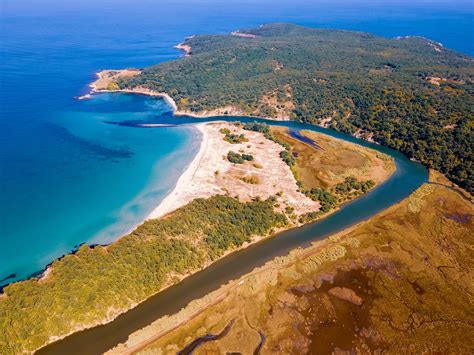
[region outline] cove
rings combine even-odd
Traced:
[[[139,129],[119,125],[121,120],[145,120],[170,109],[163,101],[136,95],[113,95],[102,94],[87,100],[70,99],[67,109],[52,113],[47,124],[36,117],[30,125],[15,123],[17,132],[21,130],[25,140],[23,145],[17,139],[1,140],[2,147],[8,154],[0,154],[0,226],[2,245],[0,249],[0,289],[10,283],[41,275],[47,265],[62,256],[76,250],[82,243],[93,244],[107,244],[128,232],[143,221],[156,206],[174,187],[176,181],[192,160],[200,146],[199,136],[193,127],[183,125],[179,127],[167,126],[156,129]],[[32,128],[36,133],[29,137]],[[118,123],[113,126],[109,121]]]
[[[220,120],[245,122],[254,121],[264,122],[271,125],[285,126],[296,132],[304,129],[319,132],[385,153],[394,158],[397,169],[389,179],[367,194],[342,206],[338,211],[323,219],[310,224],[283,232],[273,237],[268,238],[245,249],[235,252],[216,262],[207,268],[187,278],[178,284],[156,294],[134,308],[118,317],[110,323],[72,334],[64,339],[49,345],[37,351],[37,354],[99,354],[126,340],[129,334],[151,323],[159,317],[177,312],[191,301],[205,295],[231,280],[238,278],[277,256],[285,255],[292,249],[306,246],[313,241],[319,240],[369,218],[403,199],[428,180],[428,171],[424,166],[391,149],[355,138],[349,135],[305,123],[270,121],[256,118],[238,117],[214,117],[206,119],[196,119],[185,116],[174,116],[169,114],[155,117],[147,122],[122,121],[122,125],[134,126],[143,128],[143,124],[167,124],[186,125],[198,122],[207,122]]]

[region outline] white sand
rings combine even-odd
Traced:
[[[155,209],[150,214],[146,219],[153,219],[161,217],[175,210],[189,202],[189,198],[184,192],[194,186],[193,181],[196,172],[201,164],[204,154],[207,149],[208,141],[208,136],[207,132],[203,127],[203,122],[194,126],[199,130],[202,136],[201,144],[198,153],[188,167],[179,178],[175,187]]]
[[[207,198],[219,194],[228,194],[232,196],[238,196],[241,201],[249,201],[258,196],[263,199],[282,193],[278,200],[280,204],[279,210],[283,210],[287,206],[292,207],[297,215],[312,211],[317,211],[320,207],[318,202],[313,201],[298,191],[298,186],[291,170],[282,160],[279,155],[283,148],[278,144],[265,138],[262,133],[245,131],[231,123],[223,122],[213,122],[211,123],[201,123],[196,125],[202,135],[200,150],[189,166],[179,179],[174,189],[148,217],[148,219],[159,218],[189,203],[196,198]],[[254,157],[254,161],[241,164],[231,164],[226,157],[229,150],[250,154]],[[220,132],[221,128],[226,128],[237,134],[244,134],[249,141],[234,145],[223,140],[224,135]],[[253,177],[259,180],[257,184],[249,184],[241,179],[245,177]]]

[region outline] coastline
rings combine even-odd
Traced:
[[[148,209],[152,211],[133,227],[131,230],[135,229],[142,223],[150,219],[161,218],[166,219],[177,209],[190,201],[184,201],[182,193],[191,182],[200,164],[205,161],[204,152],[209,146],[209,137],[204,126],[207,122],[199,122],[196,120],[192,123],[192,127],[201,133],[191,132],[193,139],[202,139],[199,141],[194,141],[193,157],[180,170],[176,175],[173,186],[164,193],[158,204],[156,200]],[[232,107],[228,106],[209,110],[201,110],[195,113],[185,110],[186,106],[175,100],[166,92],[161,93],[142,87],[138,87],[130,89],[101,89],[90,83],[91,92],[77,99],[89,98],[96,93],[118,93],[135,94],[162,98],[167,104],[166,110],[170,109],[173,116],[187,116],[205,120],[217,116],[229,116],[232,120],[232,116],[249,116],[236,106]],[[276,236],[271,234],[266,236],[257,236],[253,238],[251,242],[242,246],[242,248],[230,250],[216,260],[218,260],[247,247],[264,239],[270,239]],[[54,268],[49,266],[37,277],[41,281],[47,278],[55,277]],[[126,312],[142,302],[138,302],[126,309],[120,310],[119,314],[114,314],[104,320],[101,324],[106,324],[121,314]],[[183,42],[174,47],[184,51],[183,57],[190,57],[191,48]],[[373,141],[371,136],[364,136],[363,131],[358,130],[351,136],[371,142],[378,143]],[[275,121],[292,121],[288,118],[279,119],[261,116],[257,118],[263,118]],[[159,293],[172,286],[174,281],[169,281],[164,287],[155,293]],[[321,219],[325,218],[329,215],[338,211],[349,201],[334,210],[321,217]],[[201,269],[181,275],[183,280]],[[231,35],[242,37],[249,37],[254,35],[241,35],[237,32]],[[109,245],[122,238],[125,234],[117,236]],[[144,127],[160,126],[158,124],[144,124]],[[331,237],[324,239],[323,242],[328,241],[333,235],[331,233]],[[213,263],[204,265],[202,269],[206,268]],[[95,74],[100,78],[102,71]],[[0,297],[7,296],[4,292]],[[52,342],[61,338],[51,339]],[[77,332],[77,330],[73,330],[70,334]],[[182,109],[178,109],[178,102]],[[319,123],[320,127],[327,127]],[[242,281],[237,284],[241,286]],[[346,230],[351,230],[351,226]],[[375,188],[379,187],[378,183]],[[60,338],[68,337],[67,335]],[[215,155],[219,158],[219,154]],[[89,328],[88,326],[82,329]]]
[[[189,45],[185,44],[185,42],[181,43],[178,43],[180,44],[174,46],[174,48],[181,50],[185,52],[185,57],[189,57],[192,49]]]
[[[208,122],[201,122],[194,125],[201,135],[201,142],[199,150],[193,160],[184,171],[179,178],[176,185],[147,217],[142,222],[152,219],[162,218],[185,205],[197,197],[187,191],[195,189],[197,181],[193,181],[197,171],[202,168],[203,158],[205,158],[205,153],[209,154],[209,151],[216,152],[211,145],[209,134],[204,127]],[[40,349],[56,341],[63,339],[72,334],[100,325],[104,325],[112,321],[122,314],[127,312],[148,299],[172,286],[177,282],[181,282],[194,274],[207,268],[213,264],[229,255],[243,250],[266,239],[278,238],[279,234],[285,231],[303,226],[298,223],[275,229],[271,235],[257,235],[253,237],[251,241],[244,243],[241,247],[227,250],[219,257],[213,261],[207,262],[201,267],[195,270],[180,275],[177,280],[170,280],[163,285],[160,289],[145,299],[137,303],[132,304],[122,309],[118,309],[108,317],[97,323],[80,326],[68,333],[52,339]],[[321,220],[339,211],[348,201],[347,202],[322,215],[318,220]],[[197,196],[205,198],[220,192],[216,191],[212,191],[203,186],[202,191],[203,196]],[[54,272],[53,268],[49,267],[45,272],[41,280],[51,277]],[[121,236],[108,245],[120,240]],[[138,223],[132,230],[138,227],[142,223]],[[214,122],[214,124],[223,124],[223,122]],[[293,179],[293,175],[289,169],[289,173]],[[306,205],[303,201],[299,201],[302,205]],[[188,187],[194,185],[193,189]],[[215,172],[211,168],[211,173]],[[261,133],[254,133],[258,135]],[[387,179],[392,175],[390,174]]]
[[[191,162],[185,169],[179,177],[177,183],[173,188],[153,210],[153,211],[134,225],[125,233],[116,237],[114,240],[108,243],[99,245],[107,246],[113,243],[123,237],[131,233],[142,224],[148,220],[159,218],[185,205],[186,204],[179,201],[173,201],[172,196],[181,194],[184,189],[186,184],[192,179],[193,174],[198,167],[206,146],[208,137],[206,131],[201,127],[206,123],[199,123],[191,125],[198,130],[201,135],[201,141],[199,149],[196,155]],[[31,278],[35,278],[40,282],[47,280],[47,278],[51,276],[53,262],[61,259],[66,255],[75,253],[78,250],[76,249],[52,261],[42,270],[38,272],[37,276],[31,276]],[[1,287],[1,289],[11,284],[9,283]],[[3,291],[0,296],[4,295]],[[154,97],[158,95],[150,95]],[[178,202],[179,206],[175,206]],[[85,244],[85,242],[80,244],[81,245]],[[22,280],[14,282],[21,282]],[[152,124],[151,127],[155,127]]]
[[[183,206],[186,202],[181,200],[182,196],[182,191],[186,189],[186,187],[192,180],[194,175],[200,164],[207,146],[209,137],[206,131],[203,127],[204,123],[200,123],[193,125],[201,134],[201,142],[199,150],[194,158],[179,178],[175,186],[166,196],[156,208],[147,216],[145,220],[160,218]]]
[[[209,122],[200,122],[194,125],[201,135],[201,143],[198,152],[191,162],[178,179],[177,184],[145,219],[138,223],[127,233],[118,237],[113,241],[103,246],[107,248],[120,240],[121,238],[130,233],[147,220],[162,218],[187,204],[197,197],[187,193],[192,182],[196,172],[199,168],[202,173],[202,164],[205,153],[209,154],[214,152],[211,146],[209,134],[204,127]],[[131,310],[155,295],[182,281],[200,271],[204,270],[214,263],[233,253],[244,249],[263,240],[275,237],[280,233],[284,231],[299,226],[297,225],[290,225],[290,226],[275,228],[271,235],[256,235],[249,241],[244,243],[238,248],[232,248],[225,251],[222,255],[215,259],[207,262],[199,268],[195,270],[186,272],[180,275],[174,280],[169,280],[159,289],[146,298],[121,309],[117,309],[107,317],[97,322],[84,325],[80,325],[66,334],[59,336],[53,337],[46,343],[35,351],[42,349],[55,342],[63,339],[75,333],[83,331],[91,328],[109,323],[121,315]],[[52,261],[37,278],[39,282],[43,282],[54,275],[54,269]],[[198,196],[204,198],[219,194],[219,189],[211,190],[203,188],[204,192]],[[282,165],[286,167],[277,154],[276,158]],[[293,176],[288,167],[288,173],[292,180]],[[260,133],[253,132],[248,133],[260,136]],[[269,141],[270,145],[277,145],[276,143]],[[199,184],[194,183],[194,188],[199,187]],[[226,124],[224,121],[219,124]],[[296,179],[294,182],[296,187]],[[221,139],[219,136],[219,143]]]
[[[262,241],[275,239],[279,237],[280,233],[285,232],[284,228],[275,231],[275,234],[265,237],[256,237],[249,243],[244,243],[241,248],[226,251],[224,254],[213,262],[205,265],[201,268],[180,277],[178,284],[197,273],[210,267],[218,261],[234,253],[243,251],[252,245]],[[133,305],[129,308],[120,310],[120,312],[109,319],[95,325],[104,325],[112,321],[121,314],[123,314],[133,309],[140,304],[147,301],[176,284],[169,283],[142,302]],[[66,338],[70,335],[89,328],[90,327],[82,327],[82,328],[72,332],[57,339],[52,340],[47,344],[45,344],[37,350],[44,348],[58,340]],[[344,207],[349,204],[349,201],[337,208],[321,216],[320,220],[324,220],[327,217],[339,211]],[[229,286],[234,285],[236,281],[240,279],[240,277],[232,278],[232,279],[216,288],[216,291],[222,288],[220,287],[226,288]],[[365,221],[368,219],[363,219],[353,224],[350,224],[349,227],[343,229],[336,233],[337,234],[347,230],[351,230],[353,226]],[[162,317],[167,318],[174,318],[175,314],[173,312],[172,314],[166,315],[159,318],[156,320],[160,321]],[[188,310],[190,305],[183,306],[184,313]],[[196,300],[191,302],[193,305],[201,300],[201,297]],[[257,269],[251,269],[256,272],[260,267],[255,268]],[[396,205],[401,201],[399,201],[394,204]],[[378,213],[384,213],[383,210]],[[331,240],[329,239],[324,239],[323,242],[326,240]],[[208,297],[201,296],[205,299]],[[382,184],[375,187],[385,185]],[[295,249],[301,251],[303,249]],[[240,281],[237,285],[240,286]],[[297,230],[298,228],[292,228]],[[265,266],[265,262],[262,266]],[[357,201],[355,200],[350,202]]]
[[[145,220],[159,218],[165,216],[189,202],[189,194],[184,193],[188,185],[192,180],[203,159],[205,151],[209,149],[209,137],[204,126],[208,123],[202,122],[195,125],[201,134],[201,144],[195,157],[179,178],[175,187],[147,217]],[[120,315],[127,312],[148,299],[174,285],[176,281],[180,282],[198,272],[207,268],[214,263],[233,253],[247,249],[248,247],[266,239],[272,239],[284,231],[290,229],[301,226],[299,225],[293,225],[283,228],[279,228],[274,230],[272,235],[254,236],[251,241],[245,243],[239,248],[226,250],[217,260],[207,263],[197,270],[180,275],[177,280],[167,282],[158,290],[150,296],[140,302],[132,304],[122,309],[118,309],[108,317],[97,323],[80,326],[70,332],[59,337],[55,337],[41,347],[41,349],[52,343],[65,338],[70,335],[92,327],[109,323],[115,319]],[[50,267],[44,271],[42,279],[43,280],[54,275],[54,269]],[[319,220],[324,219],[330,215],[339,211],[342,206],[338,207],[321,216]],[[121,235],[111,244],[121,239]],[[139,224],[133,228],[134,230]]]
[[[197,154],[191,163],[179,177],[176,185],[152,211],[151,213],[124,234],[119,236],[111,242],[104,245],[109,245],[124,236],[132,232],[141,224],[148,220],[162,217],[185,205],[181,200],[177,201],[172,200],[173,196],[178,196],[182,193],[184,185],[192,179],[192,177],[198,166],[208,142],[208,137],[202,126],[206,123],[200,122],[192,125],[200,132],[202,141],[199,150]],[[91,88],[89,93],[75,98],[79,100],[89,99],[95,94],[111,92],[134,94],[163,98],[171,108],[174,116],[186,116],[204,119],[219,116],[237,116],[254,117],[247,115],[235,108],[233,112],[225,114],[219,113],[223,110],[227,110],[227,107],[218,108],[214,110],[203,113],[194,113],[187,111],[179,110],[175,101],[168,93],[157,92],[146,88],[122,89],[110,90],[96,87],[97,80],[87,85]],[[55,260],[59,260],[66,255],[75,253],[72,251],[52,261],[43,269],[32,275],[24,280],[37,278],[38,281],[44,281],[51,275],[52,265]],[[356,133],[351,136],[379,145],[380,144],[371,137],[367,137]],[[3,288],[11,284],[24,281],[20,280],[8,283],[0,287],[0,296],[4,296]],[[258,118],[276,121],[292,121],[289,119],[277,119],[269,117],[258,117]],[[342,205],[329,212],[322,215],[320,220],[339,210]],[[110,70],[103,70],[95,73],[99,80],[104,73]],[[328,128],[324,122],[316,125],[323,128]],[[184,50],[177,44],[176,48]]]
[[[131,229],[132,231],[145,221],[162,217],[181,207],[189,201],[184,202],[179,198],[175,200],[176,196],[181,197],[181,192],[185,189],[186,184],[190,182],[202,159],[205,150],[208,144],[208,136],[203,126],[207,123],[201,122],[194,125],[200,132],[202,141],[198,152],[190,164],[181,175],[178,180],[176,185],[146,218]],[[217,116],[211,111],[204,114],[191,114],[185,111],[178,110],[176,103],[167,93],[160,93],[144,88],[126,89],[112,90],[97,88],[93,83],[90,84],[91,90],[90,94],[105,92],[114,92],[136,94],[144,95],[154,97],[162,97],[171,107],[175,116],[184,115],[200,118],[207,118]],[[124,309],[119,310],[114,314],[99,322],[92,325],[80,326],[69,333],[59,337],[53,338],[47,343],[43,345],[40,349],[56,341],[63,339],[72,334],[99,325],[103,325],[109,323],[120,315],[134,308],[140,303],[146,301],[146,299],[141,302],[132,305]],[[228,250],[220,257],[212,262],[215,262],[233,253],[246,248],[264,239],[276,237],[280,233],[284,231],[299,226],[293,226],[288,228],[281,228],[277,230],[270,236],[254,236],[253,240],[243,244],[241,248]],[[53,268],[49,265],[38,278],[40,282],[51,276]],[[207,263],[202,268],[185,274],[178,280],[181,281],[197,272],[209,267],[212,263]],[[343,206],[340,206],[318,218],[323,219],[338,211]],[[167,283],[161,289],[156,291],[156,294],[161,292],[173,285],[173,283]],[[111,244],[123,237],[123,235],[116,238]],[[237,115],[234,113],[228,113],[227,115],[232,116]],[[96,74],[99,78],[102,71]],[[274,121],[283,121],[274,119],[269,118]],[[87,98],[85,96],[77,99]]]
[[[191,55],[192,47],[188,44],[186,42],[191,39],[195,37],[195,35],[192,35],[187,37],[186,36],[185,41],[184,41],[174,46],[174,48],[184,51],[184,56],[186,57],[190,57]]]
[[[199,122],[192,125],[201,133],[201,143],[198,151],[196,155],[180,176],[175,186],[164,198],[147,216],[128,231],[124,235],[131,233],[141,224],[148,220],[160,218],[180,208],[190,201],[183,198],[183,193],[190,182],[199,166],[209,142],[209,136],[204,128],[205,122]],[[200,113],[196,113],[179,109],[174,99],[167,92],[158,92],[145,88],[138,87],[131,89],[123,89],[111,90],[103,88],[97,85],[97,81],[102,78],[109,70],[103,70],[95,73],[99,79],[87,85],[92,89],[88,94],[78,97],[79,100],[88,99],[94,94],[110,92],[120,93],[135,94],[163,98],[171,108],[174,116],[186,116],[203,119],[219,116],[238,116],[253,117],[245,114],[238,108],[234,106],[225,106],[209,111],[204,111]],[[36,278],[41,282],[51,275],[51,262],[45,268]],[[370,137],[367,137],[356,132],[352,136],[369,142],[379,144]],[[348,201],[321,216],[320,219],[326,218],[333,213],[338,211],[342,206],[351,201]],[[258,118],[274,121],[292,121],[289,119],[278,119],[270,117],[259,117]],[[182,50],[189,54],[182,46],[183,42],[174,47]],[[324,122],[316,126],[328,128]],[[120,239],[123,235],[120,235],[108,245]],[[250,243],[258,242],[261,238],[256,238],[256,240]],[[120,73],[123,70],[113,70]]]
[[[76,97],[78,100],[89,99],[93,94],[97,93],[112,92],[127,93],[144,95],[154,97],[162,97],[175,113],[178,109],[176,102],[166,93],[161,93],[142,87],[138,87],[131,89],[123,89],[113,88],[114,84],[114,80],[124,77],[132,77],[141,73],[141,70],[137,69],[121,69],[119,70],[102,70],[95,73],[97,79],[88,85],[90,89],[89,93]],[[117,87],[116,83],[114,87]]]
[[[320,206],[305,195],[298,191],[298,184],[290,168],[280,158],[281,145],[265,138],[258,132],[245,131],[241,128],[224,121],[215,121],[213,122],[200,123],[196,126],[202,134],[202,139],[200,149],[194,159],[179,179],[176,186],[153,212],[149,215],[148,219],[161,217],[185,205],[198,198],[206,198],[220,194],[230,194],[234,196],[239,196],[240,201],[250,201],[257,196],[264,199],[277,195],[280,191],[285,197],[279,197],[281,209],[288,206],[298,215],[319,210]],[[231,150],[238,150],[253,155],[253,164],[233,164],[223,158]],[[226,129],[233,130],[235,134],[245,135],[247,141],[233,144],[224,140],[221,131]],[[258,182],[250,185],[243,178],[253,176]]]
[[[166,93],[160,93],[156,92],[146,89],[121,89],[117,90],[97,89],[92,88],[89,94],[77,97],[78,100],[88,99],[91,98],[91,95],[97,93],[106,93],[108,92],[137,94],[142,95],[154,97],[159,97],[163,98],[172,109],[175,115],[178,109],[176,104],[174,100]]]
[[[242,111],[239,107],[233,105],[229,105],[199,112],[195,112],[179,108],[175,100],[166,92],[158,92],[142,86],[138,86],[131,89],[120,89],[115,81],[125,77],[132,77],[140,74],[142,70],[136,69],[120,69],[116,70],[102,70],[95,73],[97,79],[88,85],[91,90],[86,94],[75,98],[79,100],[90,99],[93,94],[112,92],[136,94],[163,98],[171,108],[174,116],[187,116],[195,118],[207,118],[219,116],[237,116],[254,117]],[[279,118],[264,116],[257,116],[261,118],[274,121],[290,121],[290,118]],[[190,47],[180,44],[174,47],[185,51],[185,56],[189,56]]]
[[[109,90],[93,90],[93,93],[115,92],[120,93],[125,93],[136,94],[154,97],[159,97],[163,98],[172,109],[175,115],[178,109],[176,104],[174,100],[166,93],[162,93],[156,92],[146,89],[141,89],[135,88],[137,89],[131,89]]]

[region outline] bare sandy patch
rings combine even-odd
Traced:
[[[89,85],[93,91],[108,90],[113,90],[118,88],[115,83],[122,78],[130,78],[138,75],[142,72],[137,69],[124,69],[120,70],[104,70],[97,73],[97,78],[94,82]]]
[[[248,33],[244,33],[239,31],[233,31],[235,32],[231,32],[231,35],[244,38],[255,38],[258,36],[253,34]]]
[[[180,43],[174,47],[181,50],[183,50],[185,53],[185,57],[189,57],[192,49],[191,46],[185,43]]]
[[[434,85],[438,86],[442,85],[440,84],[447,81],[447,79],[446,78],[436,77],[428,77],[427,79],[430,83]]]
[[[452,130],[456,128],[457,126],[457,124],[448,124],[450,125],[445,125],[443,128],[443,129],[448,130]]]
[[[198,118],[203,118],[219,116],[243,116],[247,114],[237,106],[228,105],[224,106],[215,109],[209,110],[204,110],[197,112],[193,111],[180,107],[175,113],[175,115],[184,116],[182,115]]]
[[[285,84],[283,92],[285,94],[280,96],[278,90],[274,90],[262,96],[259,102],[270,108],[273,112],[271,116],[275,119],[280,120],[288,120],[291,116],[293,109],[294,111],[295,105],[293,99],[293,95],[291,86]],[[281,67],[276,67],[275,70],[281,70]]]
[[[327,128],[331,125],[331,123],[335,118],[337,116],[337,112],[335,111],[334,110],[332,114],[321,119],[318,125],[322,127]]]
[[[238,197],[242,201],[249,201],[256,198],[266,199],[272,196],[281,195],[277,197],[280,211],[289,206],[298,215],[313,211],[318,211],[320,207],[319,203],[311,200],[299,191],[295,178],[289,167],[281,159],[279,153],[285,149],[278,144],[265,138],[261,133],[245,130],[239,126],[225,122],[215,122],[196,125],[203,135],[200,151],[188,168],[178,181],[176,187],[150,215],[149,218],[157,218],[165,215],[188,203],[197,198],[206,198],[218,194],[227,194]],[[225,128],[236,134],[243,134],[248,141],[237,144],[234,144],[224,141],[224,134],[219,131]],[[253,159],[242,164],[233,164],[227,160],[228,151],[252,155]]]

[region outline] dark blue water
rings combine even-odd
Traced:
[[[199,143],[199,135],[189,126],[154,129],[139,129],[125,125],[111,125],[106,122],[154,122],[169,110],[163,101],[131,95],[100,95],[91,100],[78,101],[73,98],[84,93],[97,70],[108,68],[140,67],[179,57],[179,52],[171,47],[187,36],[198,33],[222,33],[267,22],[286,21],[311,26],[345,28],[372,32],[389,37],[401,35],[420,35],[442,42],[445,46],[474,55],[473,18],[473,1],[362,1],[257,1],[230,1],[182,0],[175,1],[73,0],[0,0],[0,7],[0,230],[0,280],[11,274],[16,275],[0,284],[26,277],[82,242],[107,242],[124,233],[142,220],[174,185],[177,177],[193,157]]]

